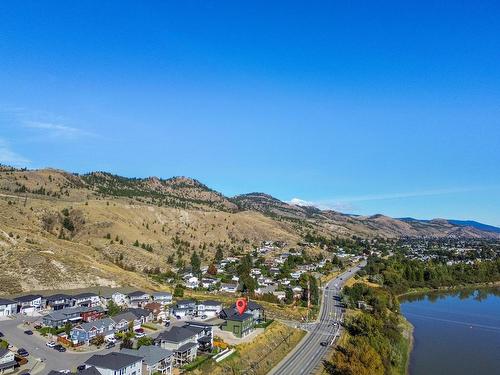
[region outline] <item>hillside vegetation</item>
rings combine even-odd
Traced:
[[[243,254],[259,246],[265,240],[286,242],[291,247],[304,246],[304,238],[324,238],[379,237],[394,238],[404,235],[457,235],[478,236],[493,236],[497,234],[445,223],[405,222],[381,216],[373,217],[355,217],[331,211],[324,211],[311,207],[293,206],[265,194],[255,193],[228,198],[193,179],[182,177],[163,179],[155,177],[143,178],[128,178],[101,172],[78,175],[55,169],[23,170],[0,166],[0,293],[9,294],[32,290],[73,288],[100,285],[112,286],[129,285],[145,288],[157,287],[146,274],[153,270],[164,272],[172,267],[188,264],[192,252],[196,249],[205,265],[212,259],[217,248],[221,248],[226,256]],[[309,246],[323,247],[325,243],[317,243]]]

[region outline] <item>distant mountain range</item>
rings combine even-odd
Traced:
[[[128,178],[104,172],[96,172],[80,175],[56,169],[22,170],[0,165],[0,292],[55,288],[59,289],[83,287],[91,285],[116,285],[129,284],[145,288],[151,287],[151,279],[143,276],[154,269],[166,270],[176,264],[189,264],[190,255],[195,250],[199,251],[207,262],[219,246],[228,255],[249,251],[265,241],[284,241],[291,247],[300,246],[306,234],[311,233],[326,237],[357,237],[374,238],[423,237],[500,239],[500,229],[473,221],[400,219],[391,218],[383,215],[355,216],[334,211],[289,204],[264,193],[251,193],[227,197],[196,180],[187,177],[159,178]]]
[[[446,219],[447,222],[453,225],[464,227],[470,227],[475,228],[481,231],[491,232],[496,233],[500,233],[500,228],[498,227],[486,224],[471,220],[460,220]],[[433,220],[427,220],[417,219],[409,217],[404,218],[400,218],[398,219],[407,222],[430,222]]]

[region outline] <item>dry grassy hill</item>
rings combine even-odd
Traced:
[[[395,237],[404,235],[461,236],[487,236],[491,234],[471,228],[458,227],[442,221],[408,223],[379,215],[372,217],[354,217],[331,211],[322,211],[315,208],[293,206],[261,193],[255,193],[228,198],[195,180],[183,177],[164,179],[154,177],[143,179],[126,178],[103,172],[78,175],[55,169],[27,170],[0,167],[0,294],[42,289],[64,289],[98,285],[130,285],[147,288],[155,287],[143,272],[153,269],[167,270],[180,261],[188,264],[192,251],[198,250],[207,263],[220,245],[228,256],[250,251],[264,240],[283,241],[295,247],[306,232],[313,231],[324,236],[376,236]]]

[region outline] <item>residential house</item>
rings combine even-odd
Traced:
[[[225,331],[231,332],[235,337],[241,338],[248,335],[253,331],[255,326],[255,322],[253,314],[245,312],[241,315],[237,312],[232,309],[223,309],[220,315],[220,318],[225,320],[225,321],[220,328]]]
[[[162,305],[167,305],[172,303],[172,294],[167,292],[156,292],[152,294],[152,299],[153,301],[161,304]]]
[[[138,349],[121,349],[120,352],[126,354],[142,357],[142,375],[148,375],[158,374],[170,375],[172,374],[173,362],[173,351],[156,346],[142,346]]]
[[[137,329],[141,327],[141,321],[136,316],[136,315],[131,312],[127,311],[112,317],[111,318],[115,325],[116,332],[124,332],[132,328],[133,330]]]
[[[101,319],[104,315],[104,311],[102,307],[99,306],[95,307],[74,307],[57,310],[51,312],[43,317],[42,320],[43,325],[51,327],[56,328],[64,326],[68,322],[72,324],[82,322],[89,322]]]
[[[14,372],[15,368],[17,365],[17,363],[15,359],[15,354],[9,350],[7,349],[0,348],[0,374],[8,374]]]
[[[197,311],[196,313],[198,317],[206,316],[207,318],[210,317],[217,317],[221,311],[222,309],[222,303],[217,301],[210,300],[206,300],[206,301],[201,302],[196,305]]]
[[[84,363],[88,367],[94,367],[103,375],[142,375],[142,367],[143,358],[139,355],[132,355],[119,352],[113,352],[103,355],[95,354]]]
[[[135,315],[138,320],[143,324],[148,323],[153,321],[153,316],[152,312],[146,309],[142,308],[128,308],[123,311],[125,312],[129,312]]]
[[[208,278],[203,278],[201,281],[201,285],[203,288],[210,289],[214,289],[219,281],[218,279]]]
[[[294,298],[300,298],[302,296],[303,290],[304,289],[299,286],[296,286],[292,288],[292,290]]]
[[[202,322],[193,321],[186,323],[183,327],[190,330],[196,334],[196,338],[198,343],[198,348],[200,351],[209,352],[213,349],[213,325]]]
[[[277,290],[278,286],[276,285],[269,285],[267,286],[260,287],[254,291],[256,292],[255,293],[259,295],[270,294],[271,294]]]
[[[168,312],[166,311],[164,306],[157,302],[151,302],[146,305],[145,305],[144,309],[149,311],[153,316],[153,320],[158,321],[162,321],[166,320],[168,316]]]
[[[100,305],[100,298],[97,294],[93,293],[82,293],[77,295],[73,296],[72,301],[73,299],[73,306],[78,307],[78,306],[89,307],[94,307]]]
[[[198,337],[197,333],[187,328],[174,326],[170,330],[160,333],[154,343],[162,348],[171,350],[174,354],[174,367],[180,367],[187,363],[192,362],[197,356],[198,344],[197,337]]]
[[[221,286],[220,290],[221,292],[230,293],[236,293],[238,288],[238,284],[236,283],[222,283]]]
[[[199,285],[199,281],[198,277],[194,276],[190,276],[185,282],[185,287],[189,289],[194,289],[198,287]]]
[[[133,291],[135,292],[128,293],[127,296],[127,301],[129,306],[132,307],[138,308],[142,307],[149,302],[151,298],[149,294],[141,291]]]
[[[72,297],[68,295],[64,294],[55,294],[45,298],[46,303],[46,307],[55,311],[70,307],[70,306],[72,302]]]
[[[17,312],[24,314],[31,314],[40,311],[42,307],[42,295],[26,295],[14,298],[18,305]]]
[[[90,341],[98,336],[103,336],[105,340],[113,337],[116,331],[116,324],[113,320],[109,318],[105,318],[97,321],[79,324],[72,328],[70,335],[70,339],[74,345],[90,344]]]
[[[279,301],[281,301],[285,300],[286,296],[286,292],[284,291],[276,291],[272,293]]]
[[[188,316],[192,316],[195,314],[196,308],[196,304],[194,301],[190,300],[182,300],[177,302],[176,306],[172,309],[172,315],[180,319],[181,318]]]
[[[127,295],[123,293],[119,292],[115,292],[111,293],[105,294],[100,297],[101,298],[101,302],[104,306],[108,305],[110,301],[113,301],[115,304],[119,306],[123,306],[127,305]]]
[[[265,321],[265,312],[263,307],[259,304],[254,301],[248,301],[247,304],[247,309],[246,307],[245,313],[247,313],[252,314],[256,323],[261,323],[259,322]],[[230,307],[237,313],[236,304],[234,304]]]
[[[16,301],[5,299],[1,299],[0,297],[0,317],[3,317],[10,316],[17,313],[17,307],[18,302]]]

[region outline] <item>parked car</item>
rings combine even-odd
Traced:
[[[34,329],[38,329],[37,330],[42,328],[44,327],[40,324],[36,324],[35,326],[34,324]]]
[[[106,349],[110,349],[114,347],[115,347],[115,343],[113,342],[108,342],[106,346],[105,347]]]
[[[105,342],[110,343],[116,343],[117,341],[118,340],[114,337],[110,337],[106,338]]]
[[[146,336],[147,335],[143,332],[139,332],[135,334],[136,339],[137,338],[141,338]]]
[[[58,351],[61,352],[65,352],[66,350],[66,348],[59,344],[58,344],[53,347],[53,348]]]
[[[29,354],[27,350],[23,348],[20,348],[17,350],[17,354],[23,357],[25,357],[29,356]]]
[[[320,344],[321,346],[326,347],[330,344],[329,343],[325,341],[322,341]]]
[[[87,365],[82,364],[82,365],[77,366],[77,370],[80,371],[81,371],[85,370],[86,366]]]
[[[143,328],[139,328],[134,331],[137,333],[144,333],[144,329]]]
[[[33,331],[31,330],[26,330],[23,332],[27,335],[33,335]]]
[[[50,341],[46,343],[46,346],[50,348],[53,348],[57,345],[56,342],[52,341]]]
[[[71,370],[67,369],[62,369],[64,370],[59,370],[58,372],[66,374],[70,374],[71,372]]]
[[[203,320],[207,319],[207,315],[202,315],[201,318]]]

